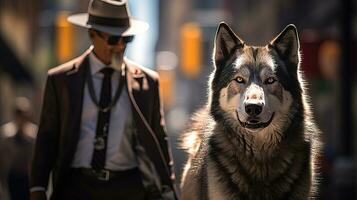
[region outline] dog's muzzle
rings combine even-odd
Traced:
[[[248,117],[248,119],[244,122],[243,122],[239,119],[239,115],[237,109],[236,112],[237,118],[241,126],[245,128],[251,129],[255,129],[264,128],[268,126],[272,121],[275,113],[272,114],[270,118],[267,122],[261,122],[258,118],[252,117]]]

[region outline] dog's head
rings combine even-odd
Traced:
[[[282,132],[287,123],[292,119],[292,115],[298,111],[297,107],[302,104],[301,101],[302,87],[299,80],[299,67],[300,59],[298,34],[294,25],[288,25],[278,36],[265,46],[261,47],[250,46],[245,44],[231,29],[227,24],[221,23],[218,28],[216,33],[213,57],[215,69],[211,77],[210,109],[212,114],[216,121],[229,121],[229,125],[249,133],[258,133],[263,134],[264,130],[268,130],[273,129]]]

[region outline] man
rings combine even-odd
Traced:
[[[174,187],[174,177],[172,169],[172,162],[164,126],[163,114],[159,96],[158,79],[157,73],[142,67],[123,57],[127,43],[131,41],[134,35],[146,31],[148,27],[146,23],[130,18],[127,8],[127,2],[123,2],[108,0],[92,0],[89,5],[88,13],[69,16],[68,20],[77,25],[88,28],[89,33],[93,46],[79,57],[49,71],[45,91],[41,117],[31,173],[31,199],[46,199],[45,191],[47,187],[50,174],[52,178],[53,188],[51,199],[152,199],[177,199]]]
[[[14,116],[14,120],[5,124],[0,127],[0,199],[5,200],[9,199],[16,200],[25,200],[29,199],[29,195],[28,186],[29,188],[28,176],[29,166],[31,161],[37,128],[37,126],[31,122],[32,120],[32,110],[31,105],[28,99],[24,97],[19,97],[15,99]]]

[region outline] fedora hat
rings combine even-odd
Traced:
[[[88,13],[75,14],[68,17],[68,21],[74,24],[82,27],[94,29],[114,35],[129,36],[138,34],[146,31],[149,26],[146,22],[134,19],[130,15],[128,8],[128,4],[126,0],[118,1],[120,0],[91,0],[88,9]]]

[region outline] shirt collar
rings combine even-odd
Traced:
[[[106,67],[107,65],[105,65],[102,61],[101,62],[98,58],[94,53],[93,50],[89,55],[90,66],[91,70],[91,75],[93,75],[97,73],[99,73],[99,72],[102,68]],[[117,68],[110,65],[109,64],[108,67],[110,67],[117,71],[121,71],[121,69],[117,69]],[[124,61],[123,64],[124,66]]]
[[[106,65],[100,61],[94,53],[95,52],[91,52],[89,56],[90,65],[91,71],[91,75],[93,75],[99,72],[102,68],[106,67]]]

